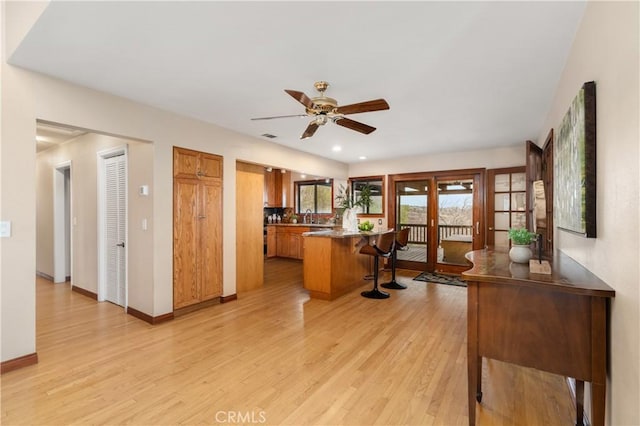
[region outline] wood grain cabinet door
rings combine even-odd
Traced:
[[[173,230],[174,250],[173,256],[174,266],[173,282],[174,294],[174,308],[180,308],[195,303],[199,301],[198,278],[198,253],[199,249],[198,236],[198,202],[199,182],[188,179],[174,180],[174,226]]]
[[[200,153],[198,167],[199,177],[205,179],[222,179],[222,163],[220,157],[212,154]]]
[[[265,172],[265,179],[264,202],[266,203],[266,207],[283,207],[282,186],[282,174],[279,169],[275,169],[271,172]]]
[[[181,148],[174,148],[173,155],[173,160],[174,178],[197,178],[199,157],[198,152]]]
[[[220,181],[211,182],[205,181],[201,183],[200,194],[199,230],[200,248],[199,270],[201,287],[201,301],[208,300],[222,295],[222,189]]]

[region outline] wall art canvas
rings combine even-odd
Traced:
[[[592,238],[596,238],[596,117],[595,82],[587,82],[582,87],[579,92],[573,100],[556,133],[554,160],[554,210],[556,214],[555,221],[558,228]]]

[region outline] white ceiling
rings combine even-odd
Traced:
[[[586,3],[580,2],[205,2],[52,2],[10,59],[10,63],[79,84],[206,121],[259,138],[264,132],[278,136],[271,141],[346,163],[357,162],[360,155],[373,159],[514,145],[538,137]],[[320,128],[310,140],[298,140],[309,120],[303,117],[251,122],[253,117],[304,113],[302,105],[285,93],[284,89],[298,90],[315,97],[314,81],[325,80],[331,84],[326,93],[343,105],[384,97],[390,105],[390,110],[348,116],[379,129],[367,136],[330,123]],[[341,145],[342,152],[332,152],[333,145]]]

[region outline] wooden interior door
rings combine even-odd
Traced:
[[[263,195],[265,174],[264,167],[246,163],[236,162],[236,211],[241,213],[236,216],[236,289],[238,293],[261,287],[264,281],[264,228]],[[274,233],[276,228],[270,227]],[[270,248],[275,249],[275,244]]]

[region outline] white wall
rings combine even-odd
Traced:
[[[2,68],[2,146],[0,156],[1,220],[12,220],[13,236],[1,239],[2,261],[1,305],[2,317],[2,361],[35,352],[35,211],[35,191],[36,185],[34,144],[36,119],[70,125],[99,132],[153,142],[153,182],[148,183],[153,190],[151,225],[154,251],[146,266],[151,269],[150,288],[138,298],[151,306],[138,308],[156,317],[172,310],[172,146],[179,146],[222,155],[224,159],[223,214],[223,287],[224,295],[235,294],[235,204],[235,161],[240,160],[293,170],[304,170],[311,175],[347,178],[347,164],[317,157],[233,132],[211,124],[183,117],[113,96],[84,88],[7,65],[6,59],[42,11],[42,3],[2,2],[4,41]],[[16,176],[20,176],[20,185],[14,185]]]
[[[611,305],[610,363],[607,408],[607,424],[636,425],[640,416],[640,265],[640,213],[639,198],[640,191],[639,72],[639,2],[589,2],[558,87],[547,119],[537,142],[541,146],[550,127],[557,129],[573,98],[585,81],[596,82],[597,126],[597,239],[586,239],[556,229],[555,246],[582,264],[615,289],[616,296]]]
[[[429,155],[415,156],[372,162],[360,163],[350,163],[349,168],[349,176],[354,177],[387,174],[393,174],[432,171],[479,168],[485,168],[490,169],[497,168],[521,166],[525,165],[525,141],[515,143],[510,147],[481,150],[474,150],[451,153],[442,153]]]
[[[153,312],[152,299],[153,288],[152,263],[154,249],[152,236],[153,196],[153,148],[152,144],[92,133],[88,133],[63,144],[40,153],[36,157],[36,174],[37,178],[36,195],[36,270],[53,277],[53,174],[56,165],[66,161],[71,161],[72,173],[71,178],[73,223],[71,230],[74,247],[72,264],[74,269],[71,274],[73,285],[98,294],[98,239],[97,190],[98,174],[97,153],[102,150],[126,145],[128,149],[128,219],[129,223],[127,243],[128,251],[128,268],[129,306],[149,314]],[[144,184],[150,185],[150,195],[145,197],[138,196],[138,187]],[[143,232],[141,224],[144,218],[148,218],[148,230]]]

